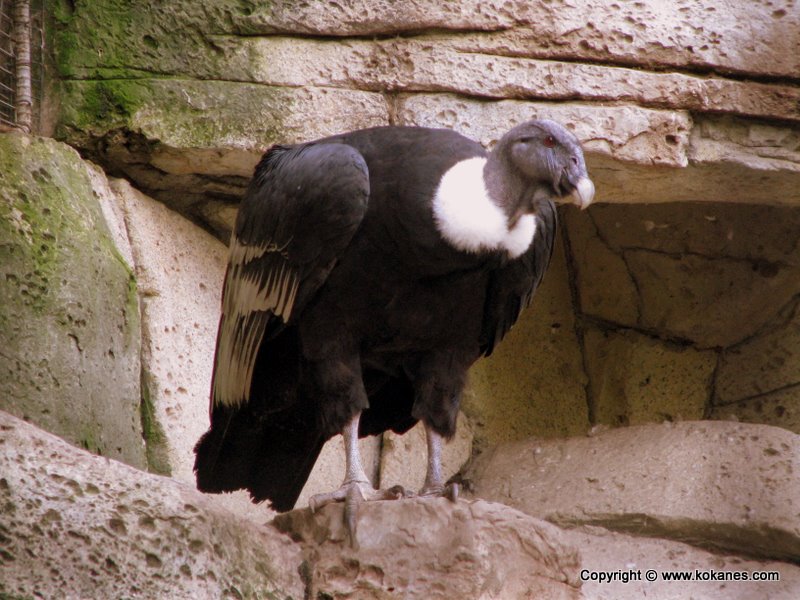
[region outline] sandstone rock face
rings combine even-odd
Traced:
[[[505,599],[544,598],[563,599],[582,598],[577,577],[579,558],[575,549],[561,543],[559,529],[503,506],[482,501],[453,503],[444,499],[415,499],[370,503],[359,510],[357,537],[358,549],[350,548],[344,527],[342,507],[329,505],[316,517],[306,510],[287,513],[276,518],[276,526],[301,542],[309,565],[313,597],[398,598],[446,598]]]
[[[781,429],[767,426],[711,422],[688,422],[658,426],[650,425],[608,431],[595,436],[558,441],[522,441],[501,446],[479,458],[469,475],[477,496],[510,505],[532,515],[564,526],[597,525],[610,529],[677,540],[699,546],[752,556],[797,562],[800,555],[800,487],[796,475],[800,453],[800,436]]]
[[[776,330],[797,298],[798,208],[800,204],[800,91],[795,80],[799,40],[791,25],[799,9],[758,4],[721,7],[707,0],[688,0],[666,7],[652,0],[625,7],[586,0],[578,3],[471,2],[451,5],[422,0],[396,5],[382,0],[334,5],[316,0],[302,4],[279,2],[242,4],[228,0],[207,8],[180,0],[153,12],[147,0],[137,0],[123,9],[106,1],[62,10],[55,39],[62,85],[58,135],[156,199],[189,216],[227,243],[238,200],[261,152],[272,143],[306,140],[344,130],[386,124],[449,127],[491,146],[512,124],[543,116],[564,122],[582,140],[600,204],[586,215],[565,209],[566,268],[556,260],[534,304],[496,356],[475,368],[465,404],[480,444],[538,435],[576,434],[592,423],[622,423],[661,418],[705,417],[780,420],[794,412],[799,396],[766,374],[763,392],[752,392],[767,367],[739,370],[729,383],[725,365],[740,351],[752,357],[761,343],[795,352],[793,340]],[[691,371],[684,401],[662,386],[652,398],[634,398],[634,380],[660,380],[685,367]],[[598,373],[627,353],[622,346],[636,350],[636,363],[649,372]],[[755,398],[781,391],[781,400],[767,399],[754,409]],[[744,391],[736,398],[715,387],[718,383]],[[498,415],[515,414],[513,422],[493,426]],[[626,397],[610,399],[605,390],[625,391]],[[769,330],[776,340],[758,341]]]
[[[129,264],[115,246],[100,207],[112,196],[100,177],[73,150],[54,141],[4,133],[0,137],[0,408],[33,422],[95,452],[139,466],[146,465],[139,409],[139,382],[140,320],[136,283]]]
[[[470,130],[473,123],[495,138],[517,121],[534,113],[568,122],[585,143],[600,199],[608,202],[721,201],[799,203],[800,158],[797,148],[800,90],[789,82],[796,72],[798,39],[790,26],[797,8],[770,9],[762,4],[722,8],[707,0],[691,0],[667,8],[652,0],[629,8],[589,1],[566,5],[474,1],[451,6],[427,0],[395,5],[381,0],[336,6],[317,0],[303,4],[221,2],[210,8],[179,1],[152,13],[146,0],[138,0],[122,10],[108,2],[64,13],[56,38],[61,74],[66,78],[60,134],[126,174],[152,195],[169,202],[165,187],[184,189],[182,208],[202,218],[204,200],[196,191],[224,188],[235,197],[243,182],[229,178],[249,173],[256,151],[271,143],[309,139],[331,132],[378,124],[429,124]],[[130,154],[123,130],[144,135],[143,153]],[[780,119],[781,125],[764,124],[761,119]]]
[[[138,284],[142,295],[143,380],[146,409],[152,412],[151,419],[160,431],[153,432],[149,446],[151,468],[164,474],[171,474],[181,481],[192,482],[193,446],[207,427],[209,385],[213,363],[213,351],[219,317],[221,288],[228,252],[221,243],[164,205],[136,191],[126,181],[116,180],[112,185],[124,214],[127,231],[132,248]]]
[[[578,305],[578,320],[589,384],[589,402],[595,423],[613,424],[706,417],[742,420],[780,425],[797,431],[798,380],[791,357],[797,352],[796,326],[797,296],[800,290],[796,243],[800,214],[794,207],[738,206],[715,204],[627,206],[598,205],[583,213],[564,211]]]
[[[584,338],[587,371],[589,375],[595,417],[598,422],[614,425],[629,425],[668,420],[687,420],[703,418],[708,400],[708,390],[717,358],[712,352],[700,352],[691,348],[682,348],[662,343],[647,336],[628,331],[618,333],[587,329]]]
[[[556,527],[499,504],[429,499],[369,503],[359,510],[357,551],[346,542],[341,505],[327,507],[315,516],[306,509],[284,514],[273,525],[252,522],[228,511],[214,498],[173,479],[147,474],[117,462],[88,454],[6,413],[0,412],[0,530],[4,539],[0,560],[0,594],[5,597],[112,598],[304,598],[341,597],[364,598],[538,598],[580,599],[579,556],[573,546],[562,542],[562,532]]]
[[[4,547],[0,555],[0,594],[5,597],[90,598],[223,598],[303,597],[303,586],[296,571],[302,559],[298,547],[266,524],[258,526],[223,509],[214,499],[172,479],[147,474],[117,462],[86,453],[5,413],[0,412],[0,500],[3,506],[0,521]]]

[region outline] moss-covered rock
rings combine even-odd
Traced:
[[[110,0],[77,3],[64,0],[56,0],[54,45],[57,67],[62,78],[123,78],[155,73],[163,74],[194,73],[208,77],[215,72],[214,66],[219,64],[223,54],[214,42],[214,36],[231,32],[231,21],[248,13],[247,3],[240,0],[221,0],[213,2],[197,2],[186,0],[154,3],[150,0]]]
[[[88,168],[75,151],[54,141],[15,134],[0,135],[0,409],[7,410],[92,451],[139,466],[146,466],[139,411],[140,319],[134,274],[112,241]]]
[[[57,135],[114,174],[124,175],[149,195],[200,222],[205,222],[208,203],[219,199],[237,203],[263,151],[272,144],[305,141],[346,130],[385,124],[390,120],[386,102],[379,93],[319,88],[300,88],[186,79],[67,81],[62,83],[61,114]]]

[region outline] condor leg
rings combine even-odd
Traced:
[[[344,440],[346,457],[346,471],[344,480],[340,488],[332,492],[317,494],[309,498],[309,506],[313,512],[326,505],[333,502],[345,502],[345,521],[352,545],[356,546],[356,531],[358,506],[365,501],[396,499],[406,496],[405,490],[400,486],[395,486],[386,490],[374,489],[365,473],[362,465],[358,443],[358,435],[360,412],[346,424],[342,432]]]
[[[458,484],[452,483],[446,484],[443,478],[441,463],[441,457],[444,438],[426,423],[425,427],[428,457],[426,477],[423,487],[418,494],[425,497],[438,496],[443,496],[448,498],[453,501],[457,499],[459,491]]]

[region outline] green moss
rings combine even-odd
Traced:
[[[56,65],[61,76],[66,78],[79,76],[86,67],[90,67],[100,62],[109,62],[113,64],[129,64],[129,42],[131,33],[137,29],[136,19],[153,12],[152,7],[138,6],[129,0],[109,0],[82,2],[76,5],[66,0],[59,0],[54,3],[54,27],[53,43]]]
[[[0,600],[33,600],[33,596],[27,596],[12,594],[7,593],[3,591],[0,591]]]
[[[74,129],[90,131],[102,131],[127,126],[136,112],[152,96],[149,84],[141,81],[121,80],[103,80],[84,82],[64,82],[62,98],[62,124]]]
[[[91,430],[86,430],[82,436],[79,439],[78,445],[93,454],[102,455],[102,450],[100,444],[97,443],[96,439],[95,432]]]
[[[65,78],[99,78],[102,72],[114,71],[123,76],[131,68],[166,75],[192,72],[192,68],[214,69],[218,76],[224,72],[225,51],[215,43],[214,36],[234,33],[234,24],[253,11],[253,3],[246,0],[216,0],[212,2],[198,2],[194,0],[173,0],[159,3],[154,8],[152,0],[97,0],[77,2],[66,0],[51,0],[54,4],[55,20],[53,43],[59,74]]]
[[[150,394],[150,388],[152,384],[152,378],[146,369],[142,366],[141,379],[141,397],[140,412],[143,436],[145,442],[148,471],[163,475],[171,475],[171,468],[168,457],[166,436],[162,427],[156,417],[154,404]]]
[[[290,114],[298,94],[296,89],[240,83],[167,79],[144,80],[70,81],[63,83],[61,121],[57,136],[75,145],[91,147],[91,140],[115,130],[125,129],[142,135],[147,140],[176,148],[217,148],[221,146],[246,146],[255,143],[271,143],[286,136],[284,120],[286,114]]]
[[[76,168],[62,168],[52,171],[48,163],[54,159],[52,146],[40,140],[31,140],[13,135],[3,137],[0,143],[0,172],[5,173],[0,181],[3,203],[0,208],[1,235],[7,242],[0,245],[0,258],[5,263],[25,265],[24,270],[19,270],[6,279],[13,284],[25,304],[40,312],[47,309],[52,286],[58,284],[54,276],[60,267],[63,253],[68,250],[63,243],[67,230],[70,237],[78,236],[88,239],[89,235],[78,204],[81,200],[71,196],[74,190],[91,189],[85,174],[82,179]],[[33,161],[22,169],[17,162],[23,154]]]

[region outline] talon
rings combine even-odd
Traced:
[[[316,494],[310,497],[308,503],[309,509],[314,513],[325,505],[335,502],[344,502],[344,521],[351,547],[358,550],[358,545],[356,537],[357,531],[358,511],[359,507],[363,502],[379,500],[394,500],[414,496],[399,484],[387,489],[373,489],[368,481],[356,480],[347,481],[338,489],[332,492]]]
[[[383,491],[383,499],[392,500],[411,497],[413,496],[413,492],[407,490],[401,485],[395,485]]]
[[[453,502],[457,502],[459,495],[460,491],[460,487],[458,483],[453,482],[448,484],[445,488],[443,496],[447,498]]]
[[[351,548],[355,550],[358,550],[357,533],[357,518],[359,505],[365,500],[359,485],[349,485],[344,501],[344,518]]]

